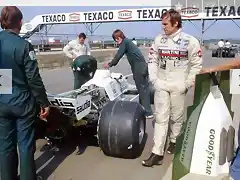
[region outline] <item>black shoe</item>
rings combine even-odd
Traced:
[[[148,159],[147,160],[143,160],[142,163],[142,165],[147,167],[151,167],[155,165],[161,165],[163,162],[164,157],[162,156],[160,156],[156,154],[152,153]]]
[[[167,148],[167,153],[170,154],[174,154],[175,152],[176,144],[171,142],[170,143],[168,149]]]

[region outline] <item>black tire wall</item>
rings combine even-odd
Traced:
[[[114,157],[125,158],[135,158],[141,155],[142,147],[142,142],[139,143],[139,138],[140,124],[143,123],[144,128],[144,137],[145,135],[146,119],[144,114],[144,110],[140,104],[136,102],[124,101],[110,101],[103,109],[99,119],[98,130],[99,146],[102,150],[105,155]]]

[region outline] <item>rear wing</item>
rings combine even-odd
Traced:
[[[56,96],[50,95],[48,93],[48,99],[52,107],[64,108],[71,109],[75,110],[75,114],[77,119],[79,120],[81,119],[90,113],[91,109],[91,96],[89,95],[79,95],[75,98],[68,98]]]

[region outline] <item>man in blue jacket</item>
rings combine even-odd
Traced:
[[[19,9],[15,6],[7,6],[2,9],[0,22],[3,30],[0,33],[0,75],[4,68],[5,69],[12,70],[12,92],[3,94],[0,89],[0,165],[1,169],[0,176],[0,180],[13,180],[17,179],[18,171],[18,162],[17,145],[19,150],[20,162],[20,180],[37,180],[34,156],[35,150],[35,121],[39,112],[40,112],[40,106],[43,118],[47,116],[49,111],[49,104],[44,85],[40,76],[36,57],[33,46],[27,41],[23,39],[18,35],[21,29],[23,15]],[[2,78],[8,78],[3,76],[2,76]]]
[[[140,102],[145,109],[146,114],[146,118],[153,118],[153,115],[151,107],[150,98],[150,92],[148,78],[148,66],[143,55],[142,54],[140,50],[132,41],[125,37],[124,33],[120,30],[118,29],[114,31],[112,36],[114,40],[115,41],[119,44],[119,48],[117,53],[112,61],[104,65],[105,68],[116,66],[121,58],[122,58],[124,54],[126,55],[132,71],[134,80],[139,93]]]
[[[94,75],[96,70],[97,70],[97,62],[96,58],[90,55],[80,55],[73,61],[72,66],[73,71],[75,80],[74,81],[74,89],[78,89],[82,87],[81,86],[92,78],[93,78]]]

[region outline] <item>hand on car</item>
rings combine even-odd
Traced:
[[[104,66],[105,69],[108,69],[109,67],[108,63],[105,63]]]
[[[210,71],[210,69],[208,68],[204,68],[200,70],[202,71],[199,72],[199,74],[203,74],[211,72]]]
[[[50,107],[48,106],[49,107],[41,108],[40,114],[40,118],[43,119],[47,119],[45,118],[49,115]]]

